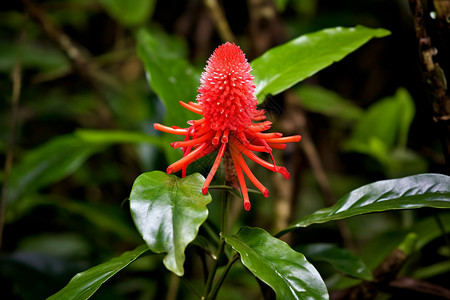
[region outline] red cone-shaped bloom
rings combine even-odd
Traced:
[[[157,123],[154,124],[155,129],[173,134],[186,136],[184,140],[170,144],[175,148],[183,148],[184,157],[166,168],[168,174],[182,170],[185,177],[187,165],[196,160],[218,149],[218,154],[201,191],[206,195],[210,183],[214,176],[226,151],[229,151],[244,200],[244,209],[249,210],[251,206],[243,173],[248,177],[253,184],[268,198],[269,192],[253,174],[242,157],[245,156],[268,169],[280,173],[288,180],[289,174],[285,168],[276,166],[272,154],[272,148],[279,149],[284,149],[287,142],[300,142],[301,136],[282,137],[282,133],[262,133],[271,128],[271,122],[267,121],[263,110],[258,110],[256,104],[254,77],[250,74],[251,68],[240,48],[234,44],[226,43],[217,48],[209,59],[201,78],[201,85],[198,90],[197,103],[191,102],[187,103],[179,102],[183,107],[195,113],[202,115],[201,119],[188,122],[189,128],[168,127]],[[272,159],[272,163],[267,162],[253,153],[256,152],[264,152],[269,153]]]

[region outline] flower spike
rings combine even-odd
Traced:
[[[276,166],[272,153],[272,149],[284,149],[288,143],[301,141],[300,135],[285,137],[280,133],[264,133],[271,128],[272,123],[266,120],[265,111],[257,109],[257,100],[255,96],[255,89],[254,78],[251,74],[251,68],[240,48],[234,44],[227,42],[217,48],[208,60],[204,71],[201,76],[196,102],[180,102],[181,106],[195,113],[204,116],[200,119],[188,121],[189,128],[169,127],[156,123],[153,128],[167,133],[184,136],[184,141],[173,142],[171,147],[183,149],[183,158],[172,164],[167,169],[167,173],[181,171],[184,178],[187,166],[194,161],[218,149],[218,154],[202,188],[202,193],[206,195],[209,186],[221,162],[224,157],[231,160],[234,182],[238,181],[244,201],[244,208],[248,211],[251,207],[244,175],[259,189],[264,196],[268,198],[269,192],[252,173],[244,159],[243,155],[269,170],[280,173],[288,180],[289,174],[285,167]],[[272,163],[265,161],[253,152],[261,152],[270,154]]]

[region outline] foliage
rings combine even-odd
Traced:
[[[340,60],[374,37],[383,37],[389,34],[389,31],[382,29],[372,29],[361,26],[357,26],[352,28],[344,28],[340,27],[327,29],[313,33],[303,35],[283,45],[272,49],[256,59],[252,63],[253,72],[257,86],[256,95],[261,102],[267,94],[275,95],[283,91],[333,63]]]
[[[362,289],[376,282],[381,290],[400,276],[429,285],[430,291],[401,290],[426,299],[435,289],[447,291],[450,220],[450,178],[446,174],[436,132],[428,128],[429,117],[419,101],[422,97],[412,70],[393,64],[396,45],[403,45],[397,27],[386,24],[370,9],[360,15],[345,7],[340,10],[318,1],[274,1],[273,13],[279,15],[285,29],[273,34],[287,43],[271,41],[268,47],[259,49],[254,17],[248,19],[250,31],[238,31],[248,22],[236,17],[247,4],[222,3],[226,18],[252,66],[258,101],[280,132],[304,135],[299,145],[273,151],[293,175],[288,181],[281,181],[253,163],[248,166],[271,189],[268,200],[251,189],[252,211],[242,212],[239,190],[222,184],[225,170],[220,169],[205,196],[201,189],[213,162],[209,155],[190,165],[184,178],[162,172],[183,154],[169,146],[173,139],[152,129],[155,122],[180,126],[197,117],[178,102],[195,101],[201,70],[209,54],[220,42],[205,24],[212,19],[203,3],[191,1],[175,6],[170,1],[72,0],[62,3],[27,1],[12,5],[2,12],[0,43],[0,76],[15,87],[0,85],[1,94],[14,101],[2,105],[0,150],[5,161],[14,160],[0,175],[6,192],[2,199],[6,206],[0,260],[0,279],[11,287],[1,294],[6,299],[86,299],[93,297],[112,299],[216,299],[249,299],[275,296],[279,299],[334,299],[333,290]],[[378,8],[385,12],[392,2],[381,1]],[[390,291],[383,299],[397,299],[397,291]],[[11,145],[4,141],[16,136]]]
[[[158,171],[140,175],[136,180],[133,186],[130,197],[130,204],[132,216],[137,228],[152,251],[158,253],[167,252],[164,262],[165,267],[181,277],[184,273],[183,266],[185,258],[184,252],[187,245],[194,240],[197,235],[200,225],[206,220],[208,213],[206,206],[211,200],[210,196],[201,194],[201,188],[204,178],[197,174],[180,179],[173,175],[168,175]]]
[[[380,181],[366,185],[355,190],[340,199],[335,205],[318,211],[293,224],[292,226],[285,229],[284,233],[297,227],[304,227],[316,223],[321,223],[329,221],[336,220],[362,214],[388,210],[403,209],[411,209],[424,207],[445,208],[450,208],[450,177],[438,174],[420,174],[403,178]]]
[[[131,251],[123,253],[120,257],[114,258],[109,261],[74,276],[65,288],[47,299],[89,299],[103,283],[118,272],[127,266],[148,250],[148,245],[142,245]]]
[[[225,242],[234,248],[240,255],[243,263],[253,274],[273,288],[279,298],[286,299],[328,299],[328,294],[325,286],[320,276],[313,266],[309,263],[303,255],[294,251],[285,243],[273,237],[265,231],[259,228],[252,228],[244,227],[234,236],[225,236]]]

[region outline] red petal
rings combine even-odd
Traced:
[[[211,169],[203,185],[202,190],[202,192],[205,196],[208,191],[209,184],[210,184],[219,166],[225,151],[226,147],[227,144],[223,143],[220,148],[219,151],[219,152]]]

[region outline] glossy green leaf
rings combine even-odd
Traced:
[[[325,284],[317,271],[306,259],[302,254],[295,251],[287,244],[279,239],[275,238],[265,231],[259,228],[244,227],[235,235],[224,235],[226,243],[233,247],[233,249],[239,252],[242,263],[257,277],[271,287],[277,293],[277,299],[329,299],[328,294]]]
[[[120,22],[125,25],[138,25],[147,21],[148,21],[153,11],[157,0],[135,0],[131,1],[125,0],[98,0],[106,9],[110,15]]]
[[[335,267],[338,271],[356,278],[367,280],[372,280],[372,274],[363,261],[357,257],[350,251],[347,249],[341,248],[336,245],[332,244],[320,243],[315,244],[310,244],[300,248],[300,250],[309,260],[324,261],[329,263]]]
[[[21,162],[13,166],[12,168],[8,193],[8,203],[12,203],[26,193],[32,192],[44,186],[55,182],[71,174],[83,164],[88,157],[104,148],[104,144],[88,142],[76,136],[70,135],[65,135],[53,139],[41,146],[28,152]]]
[[[360,108],[331,90],[328,90],[319,86],[305,85],[301,85],[294,91],[299,95],[301,103],[307,110],[333,117],[350,120],[357,120],[361,118],[364,112]]]
[[[165,120],[170,123],[169,125],[186,126],[187,121],[198,117],[198,116],[179,105],[179,101],[187,102],[196,100],[196,94],[199,84],[199,76],[192,66],[184,59],[180,55],[179,50],[173,48],[174,44],[169,39],[161,38],[154,32],[150,32],[142,29],[138,33],[137,37],[138,43],[138,53],[144,65],[150,85],[163,102],[167,110]]]
[[[104,283],[118,272],[134,261],[147,251],[149,250],[147,245],[142,245],[133,250],[123,253],[121,256],[114,258],[107,262],[91,268],[86,271],[76,274],[66,286],[54,295],[50,296],[47,300],[64,300],[68,299],[77,300],[82,300],[90,298],[100,287]]]
[[[358,26],[351,28],[347,28],[339,27],[326,29],[303,35],[295,39],[280,46],[271,49],[251,62],[257,86],[256,95],[260,103],[263,101],[265,96],[269,94],[275,95],[285,90],[306,78],[311,76],[335,62],[337,62],[363,45],[371,39],[377,37],[383,37],[391,33],[384,29],[372,29],[362,26]]]
[[[204,179],[201,175],[197,173],[181,179],[174,175],[169,175],[159,171],[141,174],[134,182],[130,197],[130,206],[133,219],[139,231],[151,250],[157,253],[167,253],[163,261],[167,269],[182,277],[184,273],[183,265],[185,258],[184,251],[188,244],[194,240],[198,233],[200,225],[206,220],[208,213],[206,205],[212,201],[209,194],[203,195],[201,191]]]
[[[337,203],[330,207],[322,209],[301,219],[278,234],[280,235],[299,227],[305,227],[317,223],[322,223],[368,213],[402,209],[412,209],[424,207],[441,208],[450,208],[450,177],[445,175],[437,174],[420,174],[398,179],[394,179],[379,181],[363,186],[353,191],[339,199]]]

